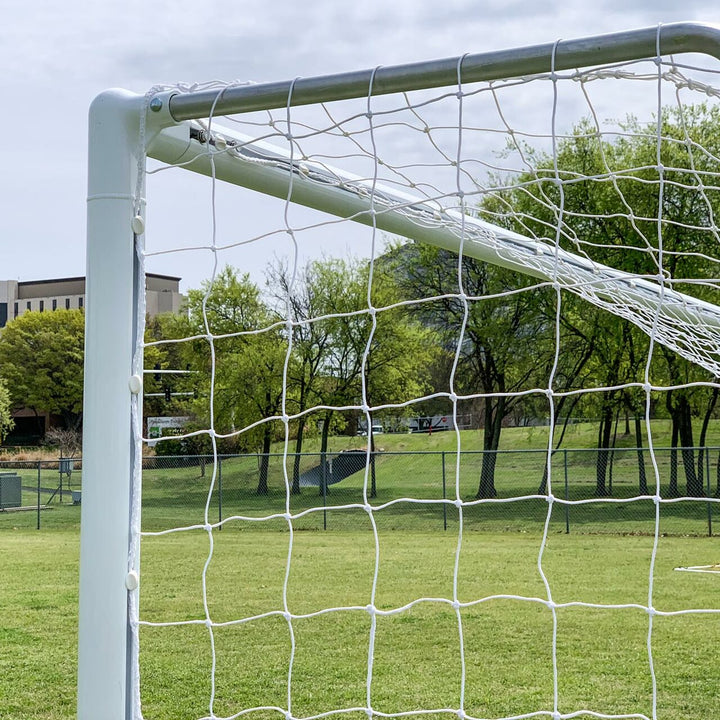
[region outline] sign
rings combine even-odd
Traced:
[[[181,430],[190,419],[188,416],[176,416],[174,417],[147,417],[147,428],[148,438],[155,439],[168,435],[178,434],[167,430]]]

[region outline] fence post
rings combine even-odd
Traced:
[[[218,455],[217,457],[218,467],[218,522],[221,523],[223,518],[222,511],[222,496],[223,492],[222,487],[222,456]],[[222,526],[220,523],[217,530],[222,530]]]
[[[567,456],[567,448],[563,448],[564,462],[564,471],[565,493],[565,500],[568,501],[569,499],[568,467]],[[569,505],[566,501],[565,506],[565,512],[566,534],[570,534],[569,508]]]
[[[711,494],[709,448],[705,449],[706,473],[706,479],[707,497],[710,498]],[[712,502],[708,501],[707,505],[708,527],[708,536],[712,537]]]
[[[444,501],[446,498],[446,464],[445,451],[442,451],[442,497]],[[447,506],[445,502],[443,502],[443,512],[444,530],[447,530]]]
[[[36,529],[39,530],[41,526],[41,461],[38,461],[37,468],[37,497],[36,501],[37,507],[37,525]]]

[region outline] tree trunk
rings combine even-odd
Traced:
[[[547,461],[544,465],[542,478],[540,484],[538,488],[538,494],[543,495],[547,495],[548,465]],[[555,450],[551,455],[554,454]]]
[[[555,453],[559,449],[561,445],[568,426],[571,414],[581,395],[576,395],[573,399],[567,413],[565,414],[562,427],[562,430],[555,446],[551,453],[551,458]],[[543,495],[547,494],[548,468],[548,463],[546,462],[543,469],[543,475],[538,490],[538,494]],[[563,396],[559,401],[557,409],[558,417],[561,413],[565,402],[568,396]]]
[[[302,449],[304,430],[304,418],[300,418],[297,433],[294,458],[293,463],[293,469],[291,493],[294,494],[300,494],[300,464]]]
[[[707,452],[706,446],[707,434],[710,419],[718,398],[719,389],[716,387],[714,388],[704,415],[699,438],[699,446],[697,466],[698,480],[700,485],[704,487],[705,479],[705,460]],[[709,476],[706,481],[710,483]]]
[[[372,431],[372,424],[370,425],[368,434],[370,441],[370,468],[371,484],[369,496],[370,498],[374,498],[377,496],[376,481],[375,451],[374,435]]]
[[[646,474],[645,461],[643,447],[642,424],[641,419],[637,413],[635,413],[635,429],[638,465],[639,489],[639,495],[648,495],[647,477]]]
[[[595,495],[599,497],[607,496],[608,492],[606,481],[609,457],[609,448],[611,439],[612,427],[612,407],[608,404],[603,409],[600,424],[598,442],[598,452],[596,464],[596,488]]]
[[[671,441],[670,462],[670,482],[668,492],[670,497],[679,497],[678,483],[677,460],[678,432],[677,424],[673,416]]]
[[[271,447],[272,438],[270,425],[266,422],[263,437],[263,446],[260,461],[260,465],[259,478],[257,490],[257,495],[268,495],[269,456]]]
[[[300,383],[300,393],[298,410],[300,415],[298,419],[298,426],[295,449],[295,454],[293,464],[293,469],[291,494],[300,494],[300,467],[302,448],[304,436],[305,419],[303,413],[306,407],[307,384],[305,380],[304,369]]]
[[[501,431],[502,419],[504,417],[505,397],[500,395],[494,408],[489,398],[486,400],[485,421],[483,444],[483,452],[480,479],[476,498],[481,499],[498,497],[494,481],[497,453]]]
[[[321,435],[321,441],[320,456],[321,468],[323,469],[322,478],[319,489],[319,494],[323,497],[327,495],[327,453],[329,432],[331,419],[334,411],[332,410],[327,410],[323,420]]]
[[[691,409],[689,401],[685,395],[681,395],[678,404],[679,408],[679,436],[686,481],[686,495],[692,497],[700,497],[704,496],[704,489],[702,485],[702,481],[698,482],[698,476],[696,471]]]
[[[611,497],[613,493],[613,475],[615,452],[617,433],[620,414],[620,408],[617,409],[614,424],[614,429],[611,444],[608,467],[608,493]]]
[[[484,450],[482,458],[481,475],[477,498],[492,498],[497,497],[497,492],[494,483],[494,475],[497,455],[495,450]]]

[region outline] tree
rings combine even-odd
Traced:
[[[14,428],[14,422],[11,413],[11,406],[10,395],[4,382],[1,378],[0,381],[0,443],[2,443],[7,435]]]
[[[407,244],[397,247],[388,262],[402,291],[412,299],[436,298],[413,306],[420,321],[433,332],[439,344],[448,352],[458,357],[453,389],[458,394],[481,394],[483,401],[483,456],[476,497],[481,498],[496,497],[495,469],[503,422],[523,397],[516,392],[526,388],[532,379],[547,375],[554,348],[549,335],[548,308],[553,301],[553,294],[545,289],[521,290],[532,286],[532,281],[525,276],[463,256],[462,261],[462,290],[470,299],[465,303],[459,298],[458,257],[453,253],[428,246]],[[447,377],[445,392],[450,390]]]
[[[720,210],[720,193],[701,179],[718,173],[720,142],[716,130],[720,116],[719,109],[704,106],[664,109],[660,124],[661,143],[657,146],[658,124],[643,125],[630,117],[620,126],[621,132],[603,136],[591,121],[580,122],[569,135],[558,141],[556,158],[527,149],[527,157],[533,159],[534,171],[521,174],[514,190],[498,191],[491,220],[554,244],[557,235],[563,248],[627,272],[654,277],[663,272],[673,278],[673,286],[717,305],[719,292],[711,279],[719,272],[710,259],[717,256],[716,219]],[[587,306],[582,313],[584,325],[603,328],[594,363],[596,386],[607,387],[598,409],[600,420],[597,494],[606,494],[603,463],[610,443],[612,418],[623,403],[628,404],[628,394],[612,388],[643,379],[646,360],[637,351],[641,344],[637,330],[608,312]],[[673,425],[673,446],[682,443],[688,495],[702,495],[702,480],[698,481],[692,446],[692,415],[702,413],[697,403],[705,401],[706,415],[713,396],[680,385],[710,379],[710,373],[690,363],[665,345],[653,354],[652,374],[674,389],[666,394],[666,403]],[[644,464],[640,464],[640,487],[645,489]],[[692,281],[682,287],[683,279]]]
[[[191,354],[188,343],[170,341],[192,335],[191,327],[187,314],[164,313],[146,319],[145,330],[144,364],[146,368],[158,371],[177,370],[190,371]],[[196,375],[190,372],[181,374],[160,372],[145,373],[143,411],[144,416],[188,416],[191,412],[197,381]]]
[[[213,411],[212,426],[217,434],[231,434],[242,432],[244,442],[261,453],[257,494],[268,494],[269,455],[273,441],[279,438],[279,423],[271,418],[281,415],[283,398],[283,377],[288,345],[280,320],[262,300],[259,289],[246,275],[240,276],[234,268],[227,266],[212,281],[205,283],[201,289],[188,291],[189,322],[191,330],[201,337],[186,344],[188,365],[198,372],[200,393],[196,411],[199,416],[211,406]]]
[[[0,335],[0,376],[7,386],[13,407],[29,407],[37,413],[44,412],[61,415],[65,429],[79,429],[82,418],[84,342],[84,316],[82,310],[58,310],[45,313],[27,312],[7,324]]]
[[[294,280],[286,264],[279,263],[268,269],[267,284],[277,304],[276,312],[280,315],[288,314],[295,323],[293,335],[293,351],[296,362],[292,364],[293,382],[296,388],[296,411],[299,416],[296,433],[291,490],[294,494],[300,493],[300,463],[307,418],[305,412],[313,401],[322,393],[319,386],[325,369],[327,351],[331,334],[331,325],[314,320],[327,313],[327,307],[323,307],[323,284],[328,281],[328,270],[326,261],[314,261],[309,263]]]
[[[307,399],[325,406],[322,419],[321,462],[325,461],[331,424],[336,408],[357,405],[364,391],[368,407],[405,403],[427,390],[429,374],[438,345],[431,341],[431,332],[401,308],[391,306],[398,300],[398,289],[391,275],[375,269],[371,277],[371,265],[350,260],[326,259],[309,264],[293,303],[296,313],[302,305],[302,314],[297,313],[296,320],[315,318],[307,327],[300,326],[299,342],[294,346],[299,356],[295,369],[300,370],[306,384],[312,378],[312,385],[305,388]],[[374,453],[372,457],[370,496],[376,496]],[[368,440],[374,452],[371,417]],[[374,308],[384,308],[375,313],[369,312],[369,296]]]

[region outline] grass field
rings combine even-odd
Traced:
[[[372,599],[375,552],[372,532],[294,533],[286,603],[293,614],[292,627],[296,643],[291,682],[292,713],[297,717],[365,705],[370,615],[360,608],[307,617],[327,607],[365,607]],[[56,720],[74,717],[77,534],[61,530],[52,533],[10,532],[0,535],[6,568],[0,603],[7,613],[0,632],[0,717]],[[460,609],[465,649],[465,712],[476,717],[502,717],[553,708],[552,612],[546,605],[526,600],[496,598]],[[643,610],[577,607],[557,608],[558,708],[565,713],[588,709],[609,714],[642,713],[652,718],[652,691],[647,652],[648,616]],[[383,712],[459,707],[462,674],[457,615],[450,605],[425,601],[395,614],[377,616],[371,696],[374,709]],[[639,536],[576,536],[559,533],[549,536],[542,563],[556,603],[647,604],[652,538]],[[657,677],[658,719],[667,720],[714,718],[717,709],[719,614],[654,616],[651,648]],[[246,623],[215,628],[216,667],[214,712],[224,718],[247,707],[287,706],[290,641],[289,625],[282,616],[274,615]],[[219,623],[283,609],[283,587],[290,534],[269,530],[249,533],[230,527],[214,536],[215,546],[207,574],[208,612]],[[207,716],[209,711],[211,660],[209,631],[201,625],[141,629],[144,717],[181,720]],[[394,611],[420,598],[452,598],[456,534],[378,531],[380,551],[375,604],[380,611]],[[204,530],[146,538],[143,550],[142,618],[147,621],[185,621],[205,618],[201,579],[210,544]],[[540,534],[465,534],[458,569],[458,599],[464,603],[499,594],[547,598],[537,566]],[[674,566],[704,564],[716,557],[717,542],[711,538],[660,538],[654,575],[653,606],[661,612],[718,607],[718,576],[675,572]],[[282,717],[276,712],[255,712],[252,717]]]
[[[510,717],[553,709],[553,614],[538,563],[548,505],[545,498],[512,499],[536,492],[544,461],[542,428],[517,435],[514,450],[497,458],[498,501],[473,504],[481,456],[463,455],[461,466],[462,535],[457,574],[458,609],[451,607],[460,522],[456,498],[453,433],[382,438],[384,452],[377,456],[377,497],[372,499],[379,551],[375,591],[375,534],[363,507],[339,507],[363,503],[363,472],[345,479],[323,498],[315,487],[290,498],[294,534],[283,519],[257,520],[286,510],[281,456],[272,459],[268,496],[257,497],[258,458],[226,458],[220,471],[162,461],[144,473],[143,529],[152,532],[203,523],[210,482],[209,521],[224,519],[222,531],[214,529],[212,556],[206,571],[207,611],[214,624],[215,674],[203,592],[203,571],[211,549],[205,529],[144,537],[142,549],[141,616],[144,623],[173,622],[173,627],[141,626],[142,701],[146,720],[193,720],[210,716],[225,718],[255,707],[289,709],[295,718],[340,711],[356,720],[367,719],[368,656],[373,636],[370,699],[376,713],[459,709],[476,718]],[[636,452],[616,456],[612,500],[554,506],[541,565],[557,608],[557,691],[559,712],[590,720],[582,710],[663,720],[705,720],[718,714],[720,614],[681,612],[720,608],[720,576],[675,572],[675,567],[720,561],[718,539],[708,536],[708,510],[720,524],[720,508],[714,499],[661,504],[657,557],[652,576],[652,659],[657,681],[657,712],[655,716],[648,648],[650,617],[643,607],[607,608],[566,603],[646,606],[649,597],[656,508],[652,500],[617,502],[637,495]],[[75,697],[78,556],[80,507],[65,503],[41,512],[42,531],[35,530],[35,512],[0,514],[0,551],[5,562],[4,582],[0,584],[0,720],[64,720],[74,717]],[[576,501],[593,499],[594,457],[580,452],[553,459],[554,495]],[[259,720],[284,720],[280,710],[257,709],[248,715]],[[38,481],[36,470],[18,470],[27,484]],[[50,486],[58,471],[46,469],[40,483]],[[378,608],[374,634],[368,603]],[[663,479],[668,471],[661,454],[660,469]],[[282,616],[286,600],[292,621]],[[75,472],[72,489],[82,487]],[[302,469],[318,461],[308,456]]]

